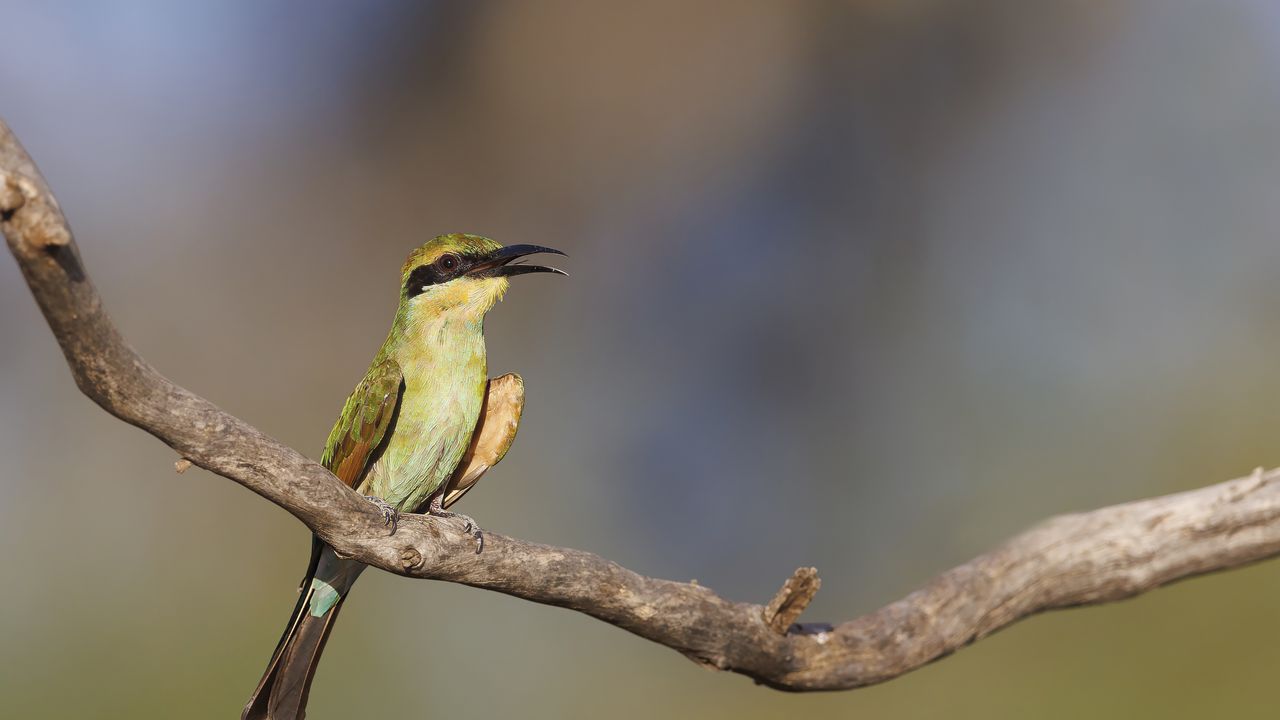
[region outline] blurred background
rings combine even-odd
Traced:
[[[938,0],[817,2],[155,3],[3,3],[0,110],[41,166],[75,227],[87,266],[124,334],[163,373],[313,457],[390,325],[404,255],[432,235],[455,230],[565,248],[571,278],[520,280],[487,323],[491,371],[524,374],[529,404],[512,454],[459,506],[488,529],[591,550],[649,575],[699,581],[734,599],[765,602],[796,565],[817,565],[825,586],[804,619],[838,621],[875,609],[1046,516],[1219,482],[1278,462],[1280,306],[1280,13],[1271,2]],[[1262,716],[1274,713],[1278,566],[1270,562],[1177,585],[1126,603],[1035,617],[906,677],[861,691],[791,696],[699,669],[675,653],[583,616],[462,587],[367,573],[350,599],[313,687],[310,717],[747,718],[781,717],[1014,718]],[[227,718],[237,715],[276,644],[308,556],[309,535],[297,521],[233,483],[198,470],[176,476],[167,447],[104,414],[77,392],[13,262],[0,260],[0,575],[0,699],[11,717]]]

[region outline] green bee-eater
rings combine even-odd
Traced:
[[[506,292],[510,276],[538,272],[564,273],[549,267],[511,262],[532,253],[564,253],[535,245],[502,246],[479,235],[451,234],[435,238],[411,253],[403,268],[400,301],[390,333],[363,379],[349,396],[325,446],[321,463],[344,482],[380,506],[392,527],[399,512],[425,511],[433,515],[454,515],[444,509],[468,490],[488,468],[500,461],[513,440],[523,405],[523,383],[516,374],[487,380],[483,317]],[[298,603],[263,677],[243,711],[242,719],[302,719],[309,688],[321,652],[346,594],[365,566],[355,560],[339,558],[330,547],[313,537],[313,553]],[[467,518],[479,544],[484,543],[477,527]]]

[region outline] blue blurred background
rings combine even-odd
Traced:
[[[1280,14],[1272,2],[951,0],[814,2],[168,3],[3,2],[0,111],[39,162],[76,229],[87,265],[124,334],[163,373],[312,456],[391,323],[400,264],[411,247],[440,232],[463,231],[566,248],[571,279],[520,281],[488,322],[491,370],[522,372],[530,390],[523,428],[511,454],[462,505],[486,527],[528,539],[589,549],[650,575],[699,581],[734,599],[765,601],[796,565],[818,565],[825,585],[805,619],[838,621],[879,607],[1045,516],[1200,486],[1277,464],[1280,285]],[[674,653],[582,616],[462,587],[366,573],[329,645],[312,694],[311,717],[770,717],[1016,718],[1260,716],[1274,713],[1277,566],[1265,564],[1189,582],[1122,604],[1037,617],[890,684],[844,694],[787,695],[700,670]],[[228,718],[238,713],[279,636],[307,558],[309,535],[294,519],[233,483],[197,470],[176,476],[171,451],[80,397],[13,263],[0,261],[0,574],[0,697],[10,717]]]

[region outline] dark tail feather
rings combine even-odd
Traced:
[[[320,618],[310,615],[309,604],[312,593],[311,581],[314,575],[322,546],[319,540],[315,538],[311,563],[301,589],[298,603],[273,656],[260,682],[242,712],[241,720],[300,720],[305,717],[305,709],[311,683],[323,649],[345,597]]]

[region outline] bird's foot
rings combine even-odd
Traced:
[[[428,507],[427,514],[431,516],[443,518],[459,518],[465,521],[464,532],[471,534],[475,538],[477,545],[476,554],[480,554],[484,546],[484,539],[483,532],[475,521],[471,517],[464,514],[443,510],[443,493],[433,498]]]
[[[391,533],[393,536],[398,527],[399,511],[394,507],[381,498],[376,496],[364,496],[364,498],[376,506],[382,513],[384,520],[384,525],[391,526]]]

